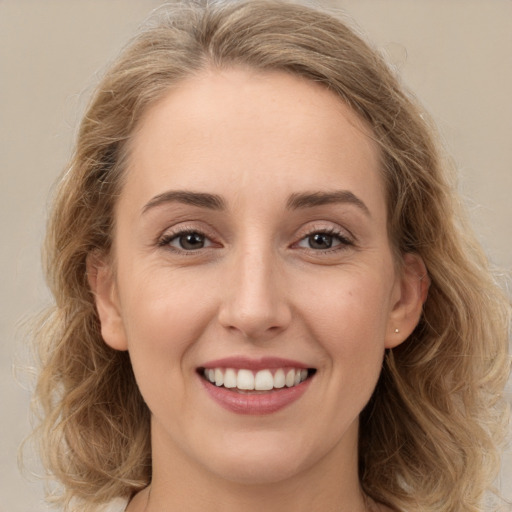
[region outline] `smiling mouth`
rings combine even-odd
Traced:
[[[292,388],[297,386],[313,376],[316,371],[314,368],[283,368],[263,369],[258,371],[254,371],[247,369],[240,369],[216,367],[217,368],[199,368],[198,372],[201,377],[208,382],[218,387],[224,388],[233,392],[254,394],[274,391],[285,388]]]

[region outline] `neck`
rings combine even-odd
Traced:
[[[363,512],[369,510],[359,485],[357,466],[357,424],[340,444],[313,465],[286,478],[256,483],[239,482],[227,479],[208,470],[191,459],[177,447],[169,447],[162,439],[158,428],[153,428],[153,479],[151,487],[138,495],[127,510],[131,512],[174,512],[178,510],[197,512],[213,509],[224,512],[262,512],[309,512],[313,511],[332,512]]]

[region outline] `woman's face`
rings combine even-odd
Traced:
[[[384,349],[402,342],[418,320],[408,318],[410,271],[397,272],[387,234],[385,193],[379,171],[379,153],[363,121],[323,86],[282,73],[264,73],[246,70],[208,71],[184,82],[146,112],[133,139],[126,179],[115,210],[114,268],[111,274],[106,263],[99,265],[94,283],[105,342],[118,350],[128,350],[140,390],[152,414],[154,466],[179,459],[182,472],[198,470],[236,482],[273,482],[331,463],[356,465],[358,417],[371,395],[380,373]]]

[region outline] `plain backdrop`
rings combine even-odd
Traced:
[[[0,512],[33,512],[47,510],[42,501],[42,483],[21,478],[17,465],[17,447],[30,430],[28,414],[30,378],[22,377],[20,386],[13,377],[13,364],[26,365],[26,342],[19,325],[49,302],[40,269],[40,248],[52,185],[63,168],[70,153],[78,120],[89,95],[101,72],[144,18],[162,2],[151,0],[0,0],[0,391]],[[445,142],[460,170],[460,191],[467,200],[473,224],[491,260],[506,273],[512,268],[512,0],[341,0],[330,4],[344,9],[357,26],[373,41],[420,99],[437,122]],[[501,487],[505,495],[512,499],[512,470],[503,471]],[[512,467],[512,456],[506,453],[507,464]]]

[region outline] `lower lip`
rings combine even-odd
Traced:
[[[200,377],[202,384],[212,399],[225,409],[238,414],[251,415],[262,415],[274,413],[290,405],[296,401],[302,396],[309,386],[312,377],[310,377],[298,385],[288,388],[284,388],[262,393],[239,393],[223,387],[219,387]]]

